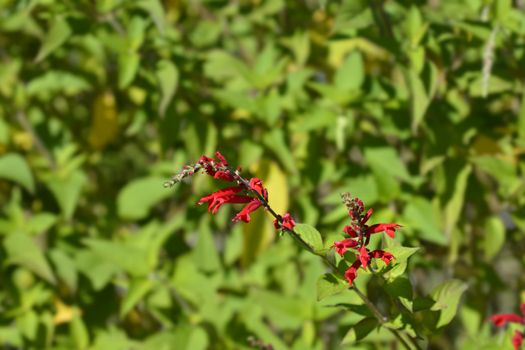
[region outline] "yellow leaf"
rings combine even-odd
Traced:
[[[274,218],[267,212],[260,209],[251,215],[252,221],[243,227],[243,235],[244,235],[242,256],[241,260],[244,267],[251,264],[259,254],[265,250],[273,239],[276,231],[273,225]],[[288,210],[289,202],[289,189],[286,175],[275,162],[262,160],[250,169],[255,176],[260,178],[267,189],[269,194],[269,203],[276,213],[282,215]]]
[[[56,312],[54,316],[53,317],[53,323],[56,325],[63,323],[67,323],[69,322],[77,315],[78,311],[73,307],[69,306],[65,304],[60,300],[56,299],[58,300],[55,300],[55,306]]]
[[[106,91],[95,98],[92,114],[92,122],[89,134],[89,142],[92,147],[98,150],[102,149],[114,139],[118,132],[118,115],[115,97],[111,91]]]

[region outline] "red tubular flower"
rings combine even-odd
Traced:
[[[373,209],[371,208],[369,208],[367,212],[363,218],[362,217],[361,224],[365,224],[368,220],[372,214],[373,213]]]
[[[395,230],[397,228],[401,227],[401,225],[397,224],[376,224],[366,228],[366,234],[368,235],[385,231],[391,238],[394,238]]]
[[[370,255],[374,258],[380,258],[384,261],[387,266],[394,257],[391,253],[381,250],[375,250],[370,253]]]
[[[279,222],[279,220],[275,219],[273,223],[274,223],[274,227],[277,229],[283,228],[292,231],[294,228],[296,223],[289,213],[287,213],[283,216],[282,217],[282,223]]]
[[[499,327],[503,327],[504,326],[508,323],[515,323],[524,324],[524,317],[520,316],[516,314],[497,314],[490,317],[489,316],[489,320],[491,320],[495,326]]]
[[[523,334],[520,332],[516,330],[514,335],[512,339],[512,343],[514,346],[515,350],[519,350],[523,342]]]
[[[242,221],[247,223],[251,221],[250,215],[249,214],[259,208],[262,204],[259,199],[255,198],[252,198],[248,197],[252,200],[232,219],[233,222]]]
[[[357,233],[355,228],[351,226],[346,225],[343,230],[343,232],[347,234],[351,237],[353,238],[357,237]]]
[[[371,258],[368,252],[368,249],[364,246],[363,246],[357,251],[359,251],[358,256],[357,256],[360,261],[363,268],[364,269],[366,270]]]
[[[207,196],[201,198],[197,203],[202,204],[208,201],[208,211],[212,212],[214,215],[223,203],[249,203],[252,199],[251,197],[242,195],[235,194],[239,192],[243,189],[240,187],[228,187],[217,191]]]
[[[357,270],[361,265],[361,261],[358,259],[347,269],[345,273],[345,277],[347,280],[350,286],[352,286],[353,282],[357,276]]]
[[[336,241],[332,247],[335,248],[336,252],[341,256],[345,253],[348,248],[355,248],[358,244],[358,242],[350,238],[349,238],[342,241]]]
[[[261,180],[257,178],[251,178],[249,182],[250,189],[255,191],[261,195],[265,200],[268,200],[268,193],[266,188],[264,188]]]

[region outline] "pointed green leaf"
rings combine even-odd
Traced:
[[[163,199],[173,194],[172,192],[165,189],[162,185],[165,180],[163,178],[153,177],[147,177],[145,178],[135,180],[127,184],[120,192],[117,199],[118,214],[121,218],[128,219],[141,219],[145,217],[153,206]]]
[[[348,283],[340,278],[338,278],[333,274],[328,273],[321,275],[317,282],[317,300],[319,301],[329,296],[337,294],[349,288]]]
[[[158,107],[158,111],[161,116],[164,116],[168,106],[175,94],[178,84],[179,77],[179,73],[177,68],[173,62],[166,60],[161,60],[157,65],[156,76],[160,86],[161,99],[160,99]]]
[[[33,241],[29,235],[21,232],[15,232],[8,235],[4,241],[4,245],[7,253],[7,261],[10,263],[18,264],[27,268],[50,283],[55,284],[55,279],[50,266],[43,253],[41,248]]]
[[[439,328],[450,323],[456,314],[460,299],[462,295],[468,287],[467,284],[459,280],[451,279],[453,280],[446,281],[434,288],[430,295],[435,302],[429,310],[436,311],[440,311],[439,319],[435,328]]]
[[[319,253],[323,251],[323,243],[321,235],[317,229],[307,224],[297,224],[294,228],[294,230],[302,239],[315,253]]]
[[[71,29],[66,19],[62,17],[59,17],[54,19],[49,30],[35,59],[36,62],[40,62],[51,53],[65,42],[71,34]]]
[[[32,174],[30,169],[25,159],[19,155],[14,153],[11,153],[0,157],[0,178],[8,179],[17,183],[21,185],[25,188],[30,192],[34,192],[34,182]]]
[[[148,278],[142,278],[140,277],[133,280],[126,295],[125,296],[121,304],[120,311],[120,318],[124,317],[154,286],[154,281]]]

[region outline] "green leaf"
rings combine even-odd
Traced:
[[[335,85],[338,89],[346,91],[356,90],[360,88],[363,83],[365,79],[365,72],[364,65],[361,53],[355,50],[349,54],[347,58],[343,64],[337,71],[335,77]]]
[[[483,250],[487,258],[490,259],[494,258],[504,245],[505,241],[505,227],[502,221],[499,217],[495,216],[491,216],[485,220],[484,226],[483,245]]]
[[[317,300],[319,301],[329,296],[337,294],[349,288],[349,286],[347,282],[337,277],[333,274],[327,273],[319,277],[317,284]]]
[[[282,165],[288,172],[293,174],[297,173],[297,169],[295,165],[295,160],[291,152],[290,147],[286,143],[284,130],[276,128],[270,132],[266,133],[263,137],[263,144],[270,150],[274,153],[274,155],[278,158]]]
[[[410,311],[412,312],[412,305],[413,291],[412,286],[408,278],[404,277],[398,277],[394,279],[387,281],[385,288],[386,292],[391,296],[399,299],[402,304]]]
[[[59,47],[68,39],[72,32],[70,27],[66,19],[62,17],[58,17],[53,20],[50,28],[35,59],[35,62],[40,62],[56,49]]]
[[[195,264],[202,270],[206,272],[213,272],[218,270],[221,266],[219,257],[217,249],[214,242],[212,233],[210,229],[210,223],[208,219],[204,219],[199,226],[199,234],[197,244],[194,249],[193,252],[195,260]]]
[[[323,243],[321,235],[317,229],[307,224],[295,224],[294,230],[311,249],[316,253],[321,253],[323,250]]]
[[[27,268],[43,279],[54,285],[56,281],[49,264],[44,255],[41,248],[33,241],[29,235],[21,232],[14,232],[7,236],[4,241],[4,246],[6,250],[8,263],[18,264]]]
[[[162,34],[164,34],[166,26],[165,15],[165,11],[162,4],[159,0],[143,0],[139,2],[138,1],[137,6],[147,11],[155,24],[158,30]]]
[[[87,182],[87,178],[85,174],[79,171],[74,171],[64,178],[57,175],[47,180],[47,185],[55,197],[66,219],[70,219],[72,217],[83,189]]]
[[[160,115],[164,116],[166,111],[176,92],[179,78],[179,73],[177,67],[171,61],[165,60],[161,60],[157,65],[156,76],[160,86],[161,98],[159,102],[158,109]]]
[[[417,230],[417,237],[421,239],[426,240],[439,245],[445,245],[448,243],[448,239],[444,234],[440,227],[440,219],[431,202],[422,197],[412,197],[405,208],[403,213],[404,221],[406,222],[406,226]]]
[[[77,287],[77,273],[75,265],[73,259],[69,257],[66,253],[61,250],[57,249],[53,249],[49,255],[55,269],[57,277],[64,282],[67,287],[73,292],[75,292]]]
[[[71,321],[69,325],[69,330],[72,338],[77,349],[86,349],[89,344],[89,334],[88,329],[86,325],[79,314],[79,311],[75,309],[75,315]]]
[[[138,247],[130,246],[123,243],[108,241],[100,239],[87,239],[83,241],[91,250],[95,254],[102,260],[120,268],[126,272],[134,276],[146,276],[150,271],[150,267],[145,263],[147,260],[147,254],[145,250]]]
[[[133,280],[126,295],[125,296],[121,304],[120,310],[119,314],[122,319],[127,314],[155,285],[153,280],[146,278],[139,277]]]
[[[148,177],[140,179],[134,180],[126,185],[120,192],[118,195],[117,202],[118,213],[121,218],[128,219],[141,219],[147,216],[150,209],[163,199],[172,195],[172,192],[163,188],[164,179],[159,177]]]
[[[34,191],[34,180],[30,169],[25,159],[19,155],[14,153],[11,153],[0,157],[0,178],[8,179],[17,183],[21,185],[30,192],[33,193]]]
[[[464,203],[466,190],[468,183],[468,179],[471,173],[472,167],[470,164],[460,164],[461,160],[456,161],[458,162],[453,162],[447,169],[447,171],[454,171],[449,175],[449,179],[454,182],[448,190],[448,198],[445,199],[444,218],[445,235],[450,235],[460,217]],[[456,165],[457,173],[453,170]]]
[[[410,247],[394,246],[385,248],[385,250],[393,254],[394,258],[391,263],[384,269],[388,272],[384,275],[387,279],[392,280],[402,275],[405,271],[407,267],[409,257],[418,251],[419,249],[418,247],[414,248]]]
[[[430,309],[433,311],[440,311],[439,319],[436,325],[436,329],[446,325],[452,321],[456,314],[459,302],[462,295],[468,287],[467,284],[459,280],[452,279],[437,286],[430,294],[435,303]]]
[[[342,341],[341,345],[345,345],[354,344],[368,336],[378,325],[377,319],[369,317],[360,321],[356,324],[351,327],[351,328],[344,337]]]
[[[126,88],[134,79],[139,67],[140,59],[140,55],[135,52],[127,52],[119,55],[118,66],[118,88],[122,89]]]

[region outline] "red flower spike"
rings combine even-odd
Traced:
[[[352,286],[353,282],[357,276],[357,269],[361,266],[361,262],[358,260],[357,260],[346,270],[345,275],[345,277],[347,280],[350,286]]]
[[[358,244],[359,243],[354,240],[350,238],[340,241],[334,242],[333,246],[338,254],[341,256],[345,253],[348,248],[355,248]]]
[[[367,228],[366,231],[367,235],[373,234],[376,233],[383,232],[383,231],[392,238],[394,238],[395,230],[397,228],[401,227],[401,225],[397,224],[376,224]]]
[[[294,220],[289,213],[286,213],[282,218],[282,224],[280,224],[280,226],[281,226],[286,229],[291,231],[293,230],[295,226],[295,222]],[[274,220],[274,225],[279,225],[279,223],[278,220]],[[275,227],[278,229],[280,227]]]
[[[523,334],[520,332],[516,330],[514,335],[512,339],[512,343],[514,346],[515,350],[519,350],[523,342]]]
[[[524,324],[524,317],[520,316],[516,314],[497,314],[490,317],[489,318],[494,324],[494,325],[498,327],[502,327],[506,325],[508,323],[515,323]]]
[[[257,198],[252,198],[248,197],[252,200],[232,219],[233,222],[242,221],[247,223],[251,221],[250,215],[249,214],[259,208],[262,204]]]
[[[208,201],[208,210],[215,214],[222,204],[229,203],[246,203],[251,202],[252,198],[248,196],[239,195],[235,194],[243,189],[240,187],[228,187],[217,191],[207,196],[201,198],[197,203],[202,204]]]
[[[225,158],[218,150],[215,154],[216,158],[217,156],[218,161],[215,160],[206,156],[201,156],[198,163],[202,166],[208,175],[212,176],[216,179],[221,179],[227,181],[234,181],[233,175],[227,170],[217,170],[217,167],[228,167],[229,165]]]

